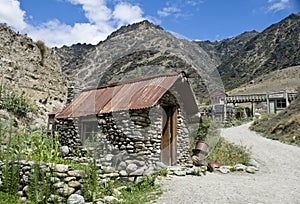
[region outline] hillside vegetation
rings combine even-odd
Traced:
[[[30,38],[25,35],[17,33],[11,29],[5,24],[0,24],[0,85],[2,88],[2,103],[0,105],[0,109],[5,109],[9,111],[9,104],[3,105],[3,100],[11,100],[13,95],[23,96],[29,98],[37,108],[37,111],[32,115],[26,115],[26,117],[30,117],[33,121],[32,123],[38,126],[45,124],[47,117],[47,113],[62,108],[64,104],[67,90],[65,82],[65,78],[62,74],[58,58],[53,49],[48,48],[42,41],[35,42]]]
[[[218,66],[218,69],[222,78],[224,85],[227,90],[231,90],[258,78],[273,71],[283,69],[288,67],[300,65],[300,46],[299,48],[300,40],[300,14],[293,14],[277,23],[272,25],[256,35],[248,41],[238,53]]]
[[[300,74],[300,66],[294,66],[292,67],[286,68],[281,70],[277,70],[265,75],[260,76],[255,79],[252,83],[245,84],[228,92],[229,95],[233,95],[259,93],[276,92],[284,90],[286,90],[289,92],[293,92],[299,87],[300,83],[299,84]]]
[[[251,129],[261,133],[267,137],[273,139],[293,144],[300,146],[300,134],[299,136],[300,128],[300,91],[298,91],[297,98],[291,103],[289,107],[284,110],[277,115],[273,115],[265,117],[264,117],[259,121],[254,122],[252,126],[251,125]]]

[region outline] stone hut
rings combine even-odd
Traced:
[[[61,145],[68,146],[72,154],[79,153],[82,149],[92,150],[96,154],[98,158],[113,157],[115,161],[125,159],[119,155],[126,155],[127,157],[142,157],[151,163],[163,162],[167,166],[186,163],[189,159],[189,148],[190,142],[188,124],[191,118],[198,114],[198,109],[192,89],[184,72],[169,73],[144,77],[105,85],[95,88],[87,89],[83,91],[60,112],[56,117],[56,129],[59,133],[59,138]],[[113,164],[108,162],[107,166]],[[113,162],[111,158],[108,161]]]

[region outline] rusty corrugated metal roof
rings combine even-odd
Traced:
[[[174,72],[176,73],[170,73],[139,78],[132,80],[122,81],[118,83],[113,83],[95,88],[91,89],[86,89],[75,98],[56,118],[64,118],[85,116],[95,114],[93,115],[133,109],[142,109],[151,107],[157,104],[159,100],[175,83],[178,79],[182,77],[183,73]]]

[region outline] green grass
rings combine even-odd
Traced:
[[[156,200],[158,196],[162,194],[162,192],[159,185],[155,184],[155,177],[145,176],[137,183],[128,183],[126,184],[127,188],[121,191],[122,193],[121,197],[120,198],[124,201],[120,203],[132,204],[136,204],[145,203]]]
[[[28,204],[33,204],[33,203],[29,201],[23,202],[16,196],[12,195],[8,193],[2,192],[0,190],[0,204],[25,204],[23,203]]]
[[[244,146],[242,146],[236,145],[227,141],[222,137],[221,136],[217,144],[214,149],[210,152],[207,158],[208,161],[217,161],[221,163],[221,165],[234,165],[239,163],[240,164],[249,165],[250,155],[249,149],[248,149]]]

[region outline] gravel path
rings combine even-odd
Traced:
[[[243,172],[236,172],[227,174],[215,173],[209,173],[205,176],[197,177],[198,176],[172,177],[163,181],[163,195],[158,199],[157,203],[166,204],[218,203],[222,204],[226,203],[235,204],[245,203],[252,204],[264,203],[269,204],[285,204],[300,203],[300,148],[264,138],[248,129],[251,124],[247,124],[240,126],[221,130],[221,135],[229,141],[239,144],[245,145],[251,148],[253,158],[260,163],[260,170],[254,174],[250,174]]]

